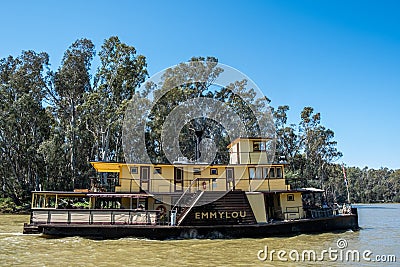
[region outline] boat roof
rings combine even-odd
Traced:
[[[267,137],[239,137],[235,139],[226,147],[229,148],[230,148],[240,141],[242,140],[253,141],[267,141],[272,140],[275,138]]]
[[[320,192],[320,193],[324,192],[324,190],[316,188],[300,188],[303,190],[309,192]]]
[[[152,194],[140,193],[125,193],[103,192],[81,192],[61,191],[33,191],[32,193],[37,195],[56,196],[56,195],[60,197],[87,197],[108,198],[118,198],[122,197],[127,198],[145,198],[153,196]]]
[[[296,188],[298,189],[280,190],[262,191],[254,191],[246,192],[246,194],[253,193],[261,192],[266,193],[308,193],[320,193],[324,192],[324,190],[315,188]]]
[[[121,171],[122,166],[134,167],[141,166],[147,166],[151,165],[155,167],[172,166],[188,166],[197,167],[195,166],[202,167],[207,166],[214,167],[212,166],[218,167],[222,167],[249,166],[260,166],[258,167],[267,166],[265,167],[273,166],[286,165],[286,162],[281,162],[266,164],[214,164],[210,165],[209,163],[199,162],[174,162],[173,164],[163,163],[126,163],[118,162],[96,161],[92,161],[91,164],[97,172],[115,172],[117,173]]]

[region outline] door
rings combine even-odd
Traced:
[[[179,168],[175,167],[174,176],[174,187],[175,191],[183,191],[183,190],[184,172],[182,168]]]
[[[150,167],[148,166],[142,166],[140,169],[140,186],[142,190],[148,191],[149,189],[149,184],[150,176],[149,178],[150,171]]]
[[[226,168],[226,189],[227,191],[234,190],[235,188],[234,170],[234,169],[235,168]]]

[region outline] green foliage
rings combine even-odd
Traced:
[[[0,203],[0,212],[15,212],[23,208],[30,200],[32,190],[71,190],[75,188],[88,188],[89,177],[95,173],[89,164],[90,160],[123,161],[122,142],[122,126],[129,99],[135,98],[133,109],[148,110],[151,103],[144,97],[151,92],[160,95],[169,90],[152,109],[147,124],[146,143],[152,162],[168,162],[160,146],[161,127],[171,110],[191,98],[204,97],[222,102],[237,113],[246,126],[249,136],[257,136],[260,130],[254,120],[267,114],[253,114],[248,103],[256,110],[266,101],[257,100],[254,90],[247,88],[247,80],[237,81],[223,88],[215,88],[212,83],[224,71],[217,66],[218,60],[213,57],[194,57],[189,62],[202,70],[195,72],[190,70],[187,64],[181,64],[168,70],[162,78],[162,85],[147,83],[144,91],[138,92],[138,88],[148,76],[146,57],[138,54],[135,48],[121,42],[117,36],[105,40],[99,52],[100,64],[97,70],[91,71],[91,63],[96,54],[93,42],[84,38],[76,41],[65,51],[60,67],[55,71],[50,70],[48,54],[25,51],[18,56],[0,59]],[[321,114],[306,106],[300,114],[299,124],[287,124],[289,106],[280,106],[274,111],[275,125],[277,136],[277,156],[285,156],[288,163],[286,174],[293,187],[322,187],[332,201],[343,202],[347,197],[341,166],[335,163],[342,155],[337,149],[333,131],[321,125]],[[352,167],[347,169],[351,201],[356,202],[400,202],[400,170],[357,168]],[[184,155],[192,159],[196,158],[195,149],[196,131],[202,130],[205,137],[213,139],[219,150],[214,163],[225,163],[229,160],[226,147],[229,141],[226,131],[218,122],[205,118],[196,118],[183,127],[179,137],[179,143]],[[103,182],[108,182],[105,175]],[[240,97],[234,92],[240,92]]]
[[[100,55],[101,65],[92,79],[90,69],[95,52],[93,43],[87,39],[78,39],[65,51],[60,67],[54,72],[49,70],[48,57],[47,53],[36,53],[32,51],[25,51],[17,58],[10,56],[0,60],[0,106],[1,110],[0,125],[0,196],[9,197],[18,205],[30,200],[30,192],[34,190],[71,190],[75,188],[88,188],[89,178],[94,172],[88,161],[95,159],[102,160],[121,160],[121,136],[122,118],[128,101],[137,87],[143,82],[147,74],[145,57],[140,55],[136,56],[136,51],[133,47],[122,44],[116,36],[104,41]]]
[[[17,205],[21,205],[30,196],[29,192],[38,188],[41,179],[44,175],[44,158],[36,152],[42,143],[49,138],[49,117],[42,105],[42,101],[47,84],[46,85],[47,74],[45,71],[48,66],[48,55],[45,53],[36,53],[32,51],[24,51],[18,58],[10,57],[0,60],[0,107],[1,111],[0,122],[0,163],[1,191],[3,195],[12,198]]]
[[[327,199],[330,201],[343,203],[347,201],[347,193],[342,166],[339,164],[335,163],[343,154],[336,149],[336,141],[333,140],[334,136],[334,132],[321,125],[321,115],[318,113],[314,114],[313,108],[309,107],[305,107],[300,115],[301,120],[298,125],[293,124],[287,125],[287,116],[288,106],[280,106],[274,112],[276,126],[278,138],[277,151],[277,155],[284,155],[288,163],[286,175],[290,183],[293,188],[306,187],[317,187],[325,190]],[[400,170],[395,171],[384,168],[376,170],[366,168],[362,169],[355,167],[346,168],[350,199],[351,202],[363,203],[380,202],[399,202],[400,182]]]
[[[30,205],[28,204],[22,205],[20,206],[16,205],[15,201],[11,198],[0,198],[0,213],[20,213],[28,211],[28,210],[30,207]]]

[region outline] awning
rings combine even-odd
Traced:
[[[120,168],[122,164],[121,163],[111,162],[90,162],[94,168],[95,168],[97,172],[120,172]]]

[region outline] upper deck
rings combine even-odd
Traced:
[[[284,164],[280,163],[272,164],[268,154],[268,147],[270,139],[262,138],[239,138],[234,141],[228,146],[230,153],[230,164],[220,165],[210,165],[198,162],[190,162],[186,160],[177,161],[171,164],[129,163],[95,162],[90,162],[98,173],[114,173],[115,192],[127,192],[132,193],[144,191],[151,193],[156,193],[171,194],[185,191],[194,192],[199,190],[206,191],[228,191],[232,190],[253,191],[266,191],[289,190],[289,186],[286,185],[285,178]],[[97,184],[92,184],[92,191],[100,190]]]

